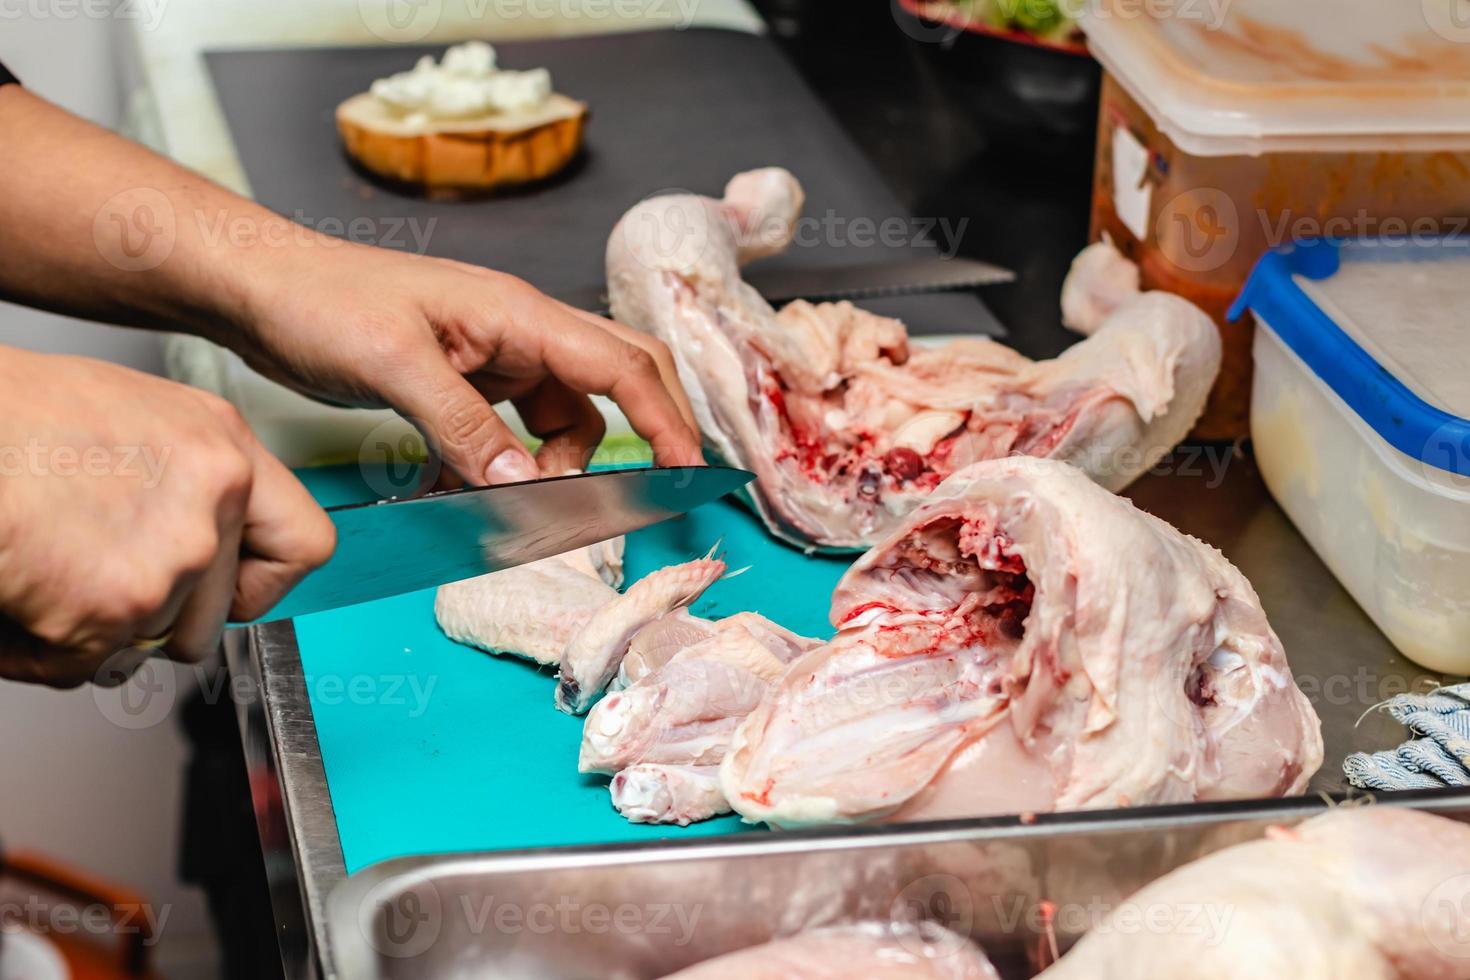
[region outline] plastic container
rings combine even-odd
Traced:
[[[1308,237],[1444,236],[1463,233],[1470,181],[1470,24],[1454,19],[1455,0],[1105,0],[1093,0],[1081,20],[1093,53],[1104,67],[1092,209],[1092,237],[1105,233],[1142,268],[1144,286],[1177,292],[1196,302],[1221,323],[1255,261],[1270,248]],[[1233,438],[1245,434],[1249,401],[1251,339],[1247,327],[1223,330],[1225,357],[1219,382],[1195,435],[1204,438]]]
[[[1470,373],[1470,237],[1433,243],[1377,239],[1338,246],[1322,242],[1267,254],[1259,263],[1231,314],[1253,311],[1258,325],[1253,344],[1256,375],[1249,422],[1259,468],[1273,496],[1339,580],[1402,654],[1430,669],[1460,675],[1470,672]]]

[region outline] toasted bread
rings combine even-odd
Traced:
[[[430,191],[480,191],[547,178],[562,169],[577,155],[588,111],[584,104],[557,93],[533,109],[460,119],[411,119],[398,114],[370,93],[361,93],[341,103],[336,112],[337,127],[348,154],[366,169],[385,178],[422,186]]]

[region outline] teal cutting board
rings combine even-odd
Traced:
[[[296,619],[294,626],[347,872],[399,856],[705,836],[747,830],[733,815],[682,828],[629,824],[611,808],[605,778],[576,772],[582,722],[553,709],[554,673],[514,658],[492,656],[448,640],[436,627],[431,590]],[[750,567],[745,573],[714,584],[692,610],[703,617],[723,617],[742,610],[756,611],[801,634],[825,637],[832,633],[826,618],[830,594],[850,559],[809,556],[772,540],[748,510],[727,498],[629,536],[627,546],[628,582],[658,567],[703,555],[719,540],[731,568]],[[357,466],[308,469],[298,473],[319,501],[328,506],[373,498]]]

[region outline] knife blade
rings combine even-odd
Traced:
[[[1009,270],[977,260],[931,256],[926,258],[832,267],[753,267],[744,274],[746,280],[770,303],[777,306],[795,299],[822,300],[858,299],[962,290],[1014,281],[1016,275]],[[559,294],[557,298],[575,307],[605,314],[609,311],[605,285],[585,285]]]
[[[258,622],[271,622],[424,589],[553,556],[642,528],[708,503],[750,482],[755,474],[723,466],[608,470],[513,484],[448,491],[419,497],[341,506],[327,509],[337,531],[337,547],[329,562],[311,573]]]

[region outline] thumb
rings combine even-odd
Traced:
[[[423,384],[404,386],[396,395],[394,407],[426,429],[425,437],[444,462],[471,485],[512,483],[537,479],[540,473],[532,455],[471,383],[446,364],[435,368]]]

